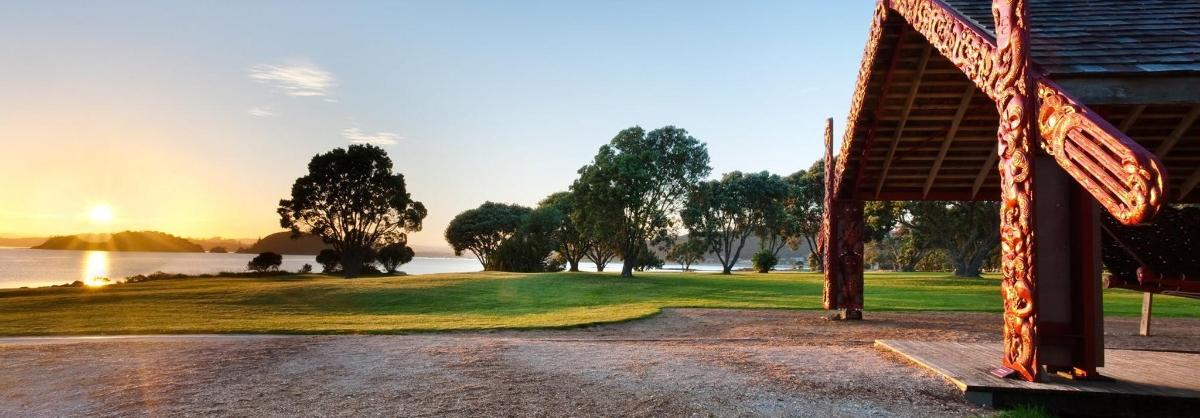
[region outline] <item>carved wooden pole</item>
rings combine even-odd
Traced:
[[[1004,365],[1014,370],[1025,380],[1036,381],[1040,374],[1037,357],[1037,275],[1035,257],[1037,240],[1034,223],[1033,152],[1036,136],[1036,99],[1029,87],[1034,86],[1029,69],[1029,35],[1025,0],[993,0],[992,9],[995,21],[997,50],[993,58],[993,71],[989,80],[995,94],[1000,120],[998,131],[998,153],[1000,158],[1001,198],[1002,293],[1004,301]]]
[[[864,264],[863,260],[864,246],[863,238],[864,234],[864,220],[863,216],[864,202],[860,200],[838,199],[836,206],[838,210],[837,228],[838,258],[838,267],[840,271],[841,289],[841,319],[852,320],[861,320],[863,307]]]
[[[824,193],[821,228],[818,235],[818,249],[822,256],[822,267],[824,278],[824,286],[822,298],[823,308],[830,310],[840,308],[840,299],[838,293],[841,286],[837,268],[835,251],[836,245],[833,240],[836,235],[834,230],[836,222],[834,215],[835,211],[835,164],[833,160],[833,135],[832,118],[826,120],[824,136],[825,145],[824,168]]]

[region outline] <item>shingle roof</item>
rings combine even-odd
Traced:
[[[1029,9],[1033,60],[1050,75],[1075,74],[1200,73],[1200,0],[1029,0]],[[994,34],[990,0],[943,0],[989,33]]]

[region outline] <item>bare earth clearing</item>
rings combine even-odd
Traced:
[[[824,321],[813,311],[674,309],[647,320],[567,330],[483,332],[379,336],[165,336],[114,338],[0,338],[0,416],[234,415],[239,416],[445,416],[611,416],[756,415],[779,416],[967,416],[991,413],[966,403],[948,382],[871,347],[874,339],[986,341],[999,338],[998,314],[944,313],[868,313],[868,320],[860,323]],[[1111,318],[1105,323],[1108,347],[1200,351],[1200,319],[1155,319],[1156,337],[1136,337],[1136,318]]]

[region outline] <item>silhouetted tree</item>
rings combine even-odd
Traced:
[[[539,210],[552,210],[557,212],[557,224],[553,232],[555,240],[558,244],[557,251],[569,266],[569,271],[575,272],[579,271],[579,263],[589,249],[590,243],[583,234],[571,215],[575,210],[575,199],[572,191],[554,193],[541,201],[538,206]]]
[[[247,269],[258,272],[273,271],[277,271],[282,264],[282,255],[271,252],[265,252],[258,255],[248,262]]]
[[[341,260],[340,254],[336,250],[330,249],[323,249],[316,257],[315,261],[322,265],[322,273],[332,273],[337,271]]]
[[[957,202],[918,201],[920,202],[905,202],[902,207],[904,211],[898,221],[913,232],[914,238],[930,248],[945,250],[954,268],[954,275],[961,277],[978,277],[985,262],[999,251],[999,202]]]
[[[392,274],[396,273],[398,267],[409,262],[414,258],[415,254],[414,250],[405,243],[394,243],[383,247],[378,252],[376,257],[378,261],[384,268],[387,273]]]
[[[587,222],[595,230],[602,226],[612,238],[623,256],[622,277],[631,277],[640,251],[651,241],[665,240],[672,229],[682,198],[688,189],[710,173],[707,147],[682,129],[668,126],[646,133],[639,127],[632,127],[619,132],[610,143],[602,146],[592,162],[579,170],[580,177],[572,186],[581,217],[590,218]]]
[[[500,245],[520,228],[524,217],[533,210],[520,205],[486,202],[479,207],[462,212],[450,221],[444,235],[457,256],[466,251],[473,253],[485,269],[491,269],[490,258]]]
[[[488,259],[488,270],[520,272],[539,272],[561,270],[560,262],[551,255],[559,245],[556,239],[556,233],[561,224],[563,215],[553,208],[542,208],[533,210],[524,215],[517,230],[500,244]]]
[[[732,267],[737,263],[748,236],[767,228],[770,219],[779,217],[788,192],[787,184],[778,176],[765,172],[746,174],[735,171],[725,175],[720,179],[700,183],[690,193],[680,217],[692,236],[704,242],[708,249],[716,254],[723,267],[723,274],[731,274]]]
[[[210,248],[208,252],[211,253],[228,253],[228,251],[225,247],[221,246],[215,246],[211,248]]]
[[[306,274],[311,273],[313,268],[311,264],[305,263],[307,264],[303,264],[301,268],[298,272],[302,274]]]
[[[280,200],[278,211],[282,226],[291,230],[295,236],[304,233],[318,235],[340,253],[344,273],[347,278],[358,276],[371,250],[388,244],[407,241],[407,233],[420,230],[427,211],[422,203],[413,200],[407,191],[403,175],[392,171],[392,162],[383,149],[372,145],[352,145],[344,149],[340,148],[314,156],[308,165],[308,174],[296,180],[292,187],[290,199]]]

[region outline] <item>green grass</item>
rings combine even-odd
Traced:
[[[146,334],[151,333],[386,333],[477,329],[565,327],[642,318],[670,307],[820,309],[821,279],[817,274],[787,273],[722,275],[667,273],[646,273],[629,280],[610,274],[578,273],[519,274],[513,273],[470,273],[355,279],[351,280],[317,275],[259,278],[178,279],[95,288],[0,289],[0,335]],[[868,311],[956,311],[999,312],[1001,308],[997,278],[961,279],[945,274],[915,273],[867,273],[865,301]],[[1140,312],[1140,293],[1119,290],[1105,292],[1105,310],[1108,315],[1135,316]],[[1200,316],[1200,301],[1163,296],[1155,300],[1155,316]]]

